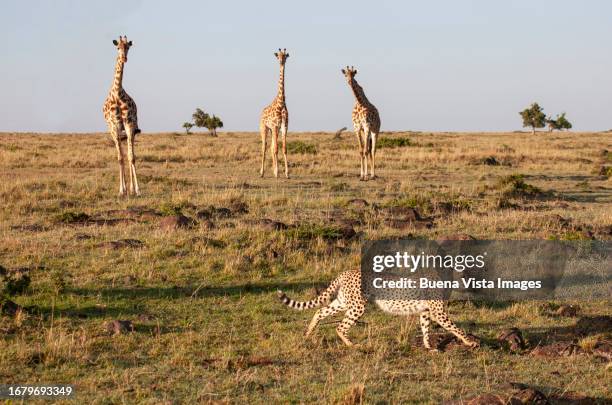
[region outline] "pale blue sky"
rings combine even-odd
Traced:
[[[144,132],[179,130],[197,106],[221,116],[228,130],[257,130],[259,113],[276,95],[278,64],[272,53],[281,46],[290,52],[285,78],[291,130],[333,130],[349,124],[353,97],[339,69],[348,64],[358,68],[358,80],[380,112],[383,130],[512,130],[522,128],[518,111],[533,101],[539,101],[549,115],[565,111],[577,130],[612,129],[612,2],[604,0],[536,0],[328,1],[71,1],[63,0],[31,1],[3,0],[0,12],[0,35],[3,53],[0,65],[0,131],[105,131],[101,107],[112,81],[116,50],[110,41],[124,33],[134,42],[125,71],[124,87],[138,104],[140,125]]]

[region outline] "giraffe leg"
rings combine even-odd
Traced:
[[[364,180],[364,164],[363,159],[364,161],[363,151],[363,147],[361,133],[361,129],[357,126],[356,125],[354,131],[358,139],[359,146],[360,162],[360,180]]]
[[[376,178],[375,171],[375,155],[376,151],[377,133],[371,132],[370,156],[371,160],[371,179],[375,179]]]
[[[366,181],[368,180],[368,158],[369,152],[368,145],[370,129],[367,125],[363,130],[362,153],[362,158],[364,162],[364,173],[363,180]]]
[[[352,327],[363,314],[365,311],[365,305],[360,305],[349,308],[346,313],[345,317],[341,322],[336,329],[338,335],[346,346],[353,346],[352,342],[348,339],[347,334],[348,330]]]
[[[278,135],[279,129],[280,128],[276,127],[272,129],[272,135],[271,150],[273,161],[273,167],[274,177],[278,179]]]
[[[289,178],[287,154],[286,138],[288,127],[287,129],[287,124],[288,123],[284,122],[281,127],[282,145],[282,150],[284,159],[285,173],[285,178]]]
[[[419,318],[421,330],[423,337],[423,344],[426,349],[431,350],[431,347],[429,339],[430,316],[429,312],[425,311],[420,314],[420,318]]]
[[[264,126],[266,125],[260,125],[260,132],[262,145],[261,146],[261,160],[260,177],[263,177],[264,175],[265,156],[266,152],[267,144],[266,146],[267,136],[268,129]]]
[[[137,179],[135,163],[134,144],[134,129],[130,126],[126,126],[127,139],[128,153],[128,158],[130,170],[130,192],[135,195],[140,195],[140,192]]]
[[[456,326],[452,320],[451,321],[444,309],[444,303],[441,301],[432,301],[432,304],[430,304],[430,314],[431,318],[443,328],[454,335],[464,344],[470,347],[477,347],[479,343],[469,338],[465,332]]]
[[[311,334],[317,326],[320,321],[326,318],[346,309],[343,303],[336,299],[327,306],[316,311],[316,312],[309,325],[305,336],[307,337],[311,335]]]
[[[124,156],[120,136],[121,136],[119,128],[113,125],[110,130],[111,130],[111,135],[115,144],[116,149],[117,153],[117,157],[119,164],[119,195],[123,197],[126,193],[125,177],[124,168]]]

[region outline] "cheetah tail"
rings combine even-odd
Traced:
[[[315,299],[307,301],[295,301],[287,296],[283,291],[277,291],[278,296],[282,303],[294,309],[298,310],[302,310],[309,309],[321,306],[322,304],[330,301],[335,294],[339,288],[341,284],[340,277],[338,277],[318,296]]]

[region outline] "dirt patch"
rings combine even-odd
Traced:
[[[134,331],[134,326],[131,320],[114,320],[106,323],[105,328],[108,333],[112,335],[117,335],[129,333]]]
[[[523,350],[526,345],[521,331],[517,328],[511,328],[501,332],[497,337],[497,341],[504,347],[508,348],[509,350],[514,352]]]
[[[573,343],[567,342],[558,342],[548,345],[538,346],[531,351],[530,354],[537,357],[566,357],[575,355],[584,354],[584,350],[579,346]]]
[[[460,342],[458,338],[451,334],[441,333],[437,333],[435,334],[430,334],[430,343],[431,347],[438,351],[443,352],[458,349],[463,349],[467,350],[471,349],[461,342]],[[469,340],[476,341],[480,347],[481,339],[472,334],[467,334]]]
[[[258,226],[266,230],[273,231],[289,229],[288,225],[282,222],[266,218],[262,219],[250,220],[244,222],[250,225]]]
[[[510,404],[514,405],[527,404],[581,404],[583,405],[599,403],[598,399],[589,397],[583,394],[562,389],[553,389],[548,397],[543,392],[538,389],[522,383],[511,382],[497,385],[492,392],[485,393],[466,400],[445,401],[444,404],[449,405],[506,405]]]
[[[476,238],[468,234],[463,233],[460,233],[456,234],[452,234],[440,236],[435,240],[439,241],[464,241],[477,240]]]
[[[26,224],[22,225],[15,225],[10,227],[11,230],[13,230],[25,232],[43,232],[48,230],[49,228],[39,224]]]
[[[196,221],[191,218],[185,216],[181,214],[177,215],[167,216],[160,221],[159,225],[160,229],[167,231],[175,230],[180,229],[186,229],[193,228],[197,224]]]

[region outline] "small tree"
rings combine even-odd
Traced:
[[[565,129],[568,130],[572,128],[572,124],[568,121],[566,117],[566,113],[562,113],[561,115],[557,115],[556,119],[548,118],[547,120],[547,124],[549,127],[549,131],[551,132],[554,130],[560,130],[560,131]]]
[[[532,127],[532,133],[535,134],[536,128],[544,128],[546,124],[547,120],[542,108],[537,103],[533,103],[529,108],[527,108],[519,113],[523,120],[523,127]]]
[[[196,107],[196,111],[192,114],[193,121],[195,125],[196,126],[200,128],[206,127],[206,123],[209,118],[209,114],[205,113],[202,109]]]
[[[185,122],[182,126],[184,129],[185,127],[186,134],[190,134],[191,132],[189,131],[193,128],[194,124],[190,122]]]
[[[214,115],[207,117],[204,126],[208,129],[211,136],[217,136],[216,130],[217,128],[221,128],[223,127],[223,123],[220,118]]]

